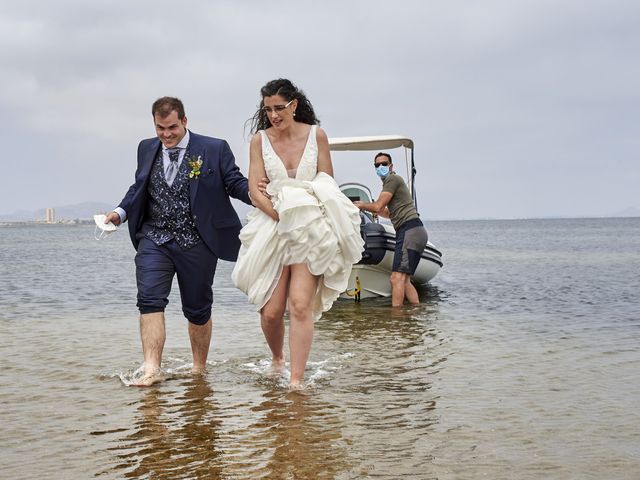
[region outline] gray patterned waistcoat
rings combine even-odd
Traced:
[[[190,194],[188,174],[189,168],[186,159],[188,155],[188,148],[171,187],[166,182],[161,151],[152,168],[148,189],[149,200],[146,218],[142,230],[145,235],[159,246],[173,239],[177,242],[179,246],[185,249],[191,248],[201,241],[191,214],[190,205]]]

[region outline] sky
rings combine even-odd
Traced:
[[[196,133],[227,139],[243,172],[247,173],[249,132],[244,123],[258,107],[260,87],[273,78],[287,77],[306,93],[329,137],[400,134],[414,139],[419,208],[424,219],[521,218],[556,216],[602,216],[640,205],[640,28],[640,3],[636,0],[508,0],[464,1],[402,0],[282,1],[278,2],[185,0],[181,2],[154,1],[4,0],[0,2],[0,111],[2,115],[0,213],[95,201],[117,205],[133,181],[138,141],[155,135],[150,108],[156,98],[167,95],[180,97],[185,104],[189,128]],[[353,156],[334,154],[333,161],[337,182],[364,181],[377,194],[381,187],[371,165],[374,152]],[[391,151],[398,165],[405,153]]]

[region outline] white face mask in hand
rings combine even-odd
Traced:
[[[108,235],[116,231],[118,227],[111,222],[105,224],[106,215],[100,214],[98,215],[94,215],[93,217],[96,224],[94,231],[94,237],[96,240],[100,240],[104,238]]]

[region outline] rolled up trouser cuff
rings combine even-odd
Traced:
[[[195,313],[188,312],[183,309],[183,313],[189,322],[198,325],[202,325],[206,324],[211,317],[211,308],[208,308],[205,312],[201,313]]]
[[[145,314],[149,314],[163,312],[165,311],[165,307],[137,305],[140,312],[140,314],[144,315]]]

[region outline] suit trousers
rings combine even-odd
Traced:
[[[180,292],[183,313],[189,322],[199,325],[204,325],[210,319],[213,300],[212,286],[218,259],[202,241],[188,249],[183,249],[173,240],[161,245],[157,245],[147,237],[143,237],[140,241],[135,259],[137,287],[137,306],[141,314],[163,312],[167,304],[174,276],[176,274]]]

